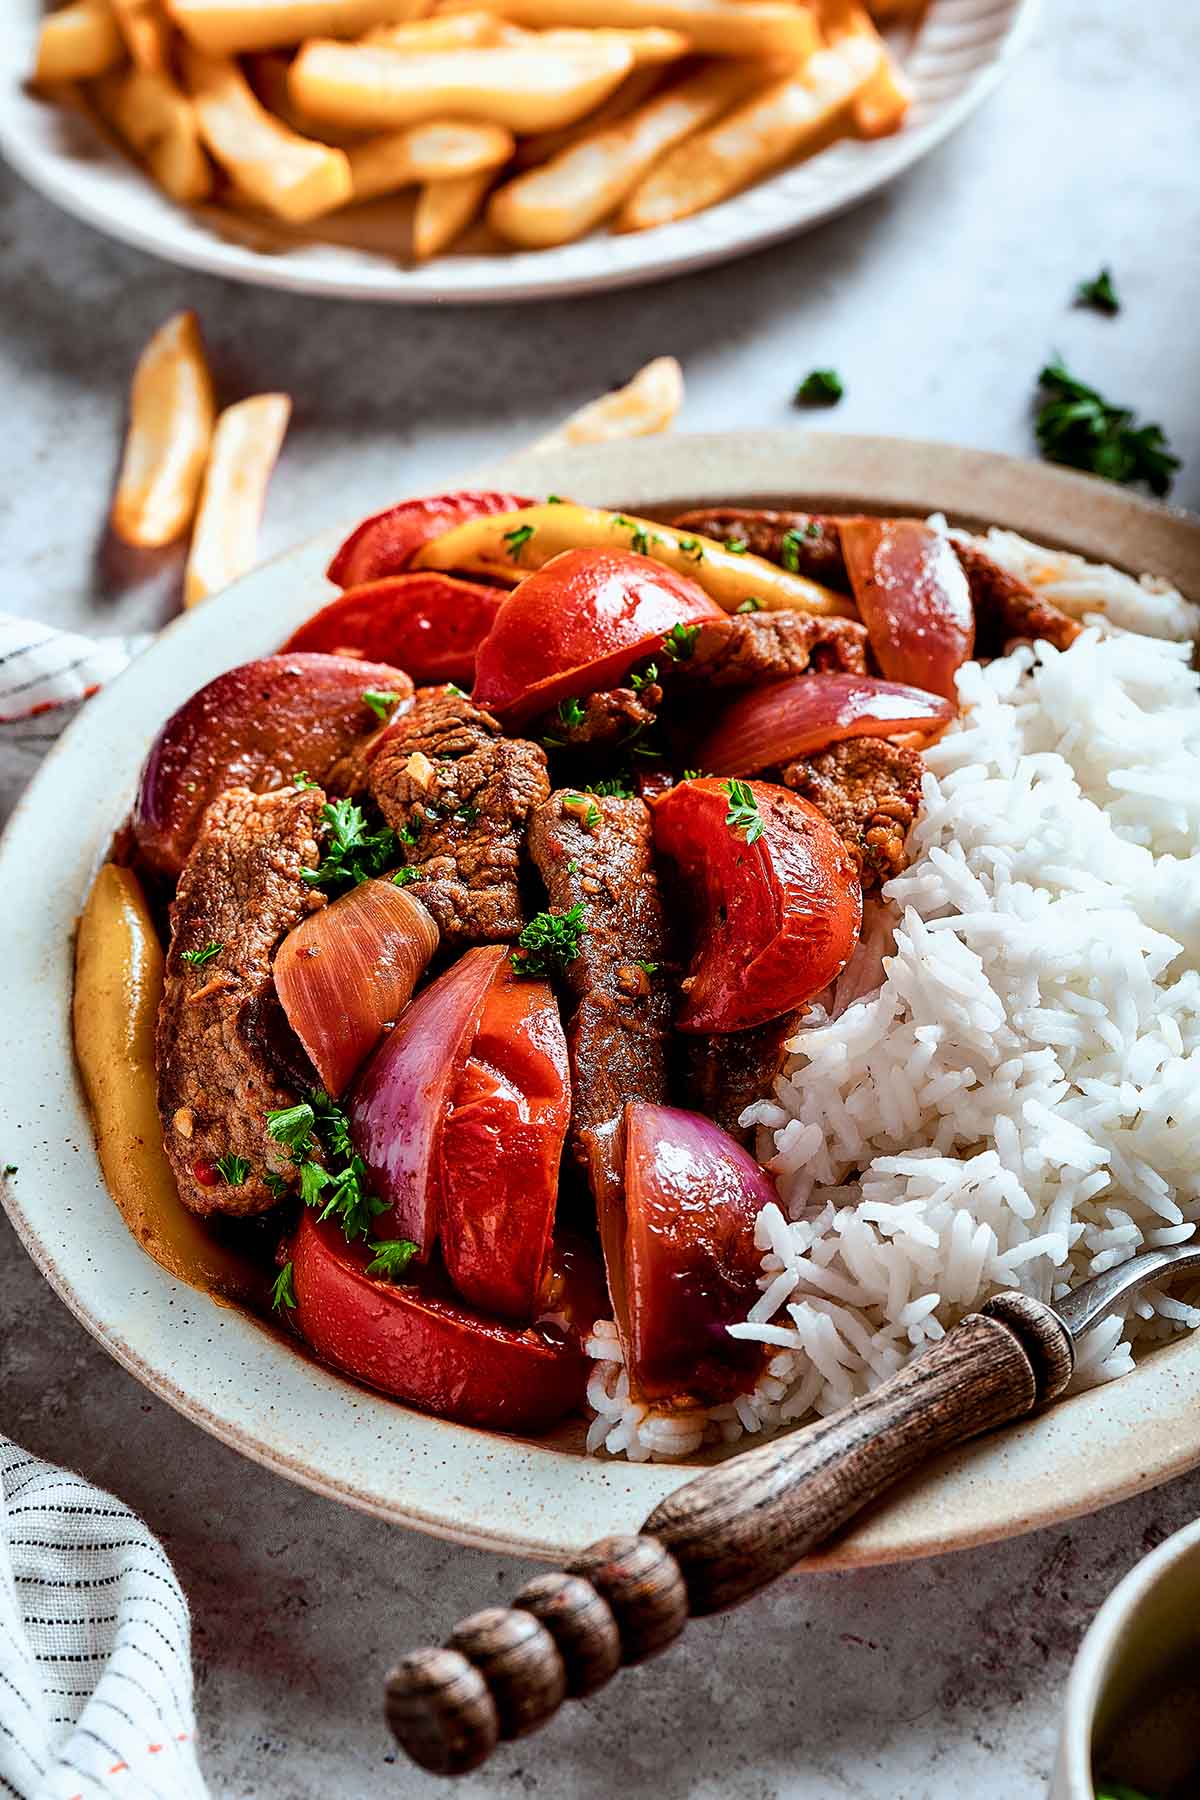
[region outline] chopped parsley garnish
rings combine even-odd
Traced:
[[[534,535],[534,527],[525,523],[502,535],[503,541],[510,559],[515,562],[520,561],[522,550]]]
[[[688,627],[678,622],[665,637],[662,646],[663,651],[675,662],[689,660],[694,653],[700,629],[699,623]]]
[[[420,837],[425,821],[421,814],[414,813],[407,824],[402,827],[397,835],[400,842],[410,847],[416,844]],[[436,814],[432,809],[426,808],[426,812],[430,818],[436,818]]]
[[[632,798],[636,789],[630,776],[619,774],[614,776],[597,780],[588,784],[588,791],[602,797]]]
[[[725,540],[725,548],[735,555],[746,555],[749,549],[749,541],[741,537],[734,537]]]
[[[630,673],[630,685],[634,692],[639,692],[645,687],[656,682],[658,678],[658,667],[654,661],[649,661],[641,671],[635,670]]]
[[[12,1164],[8,1164],[3,1167],[2,1174],[4,1178],[6,1178],[16,1174],[18,1171],[18,1165]]]
[[[219,954],[224,947],[222,942],[213,941],[200,948],[181,952],[181,959],[193,967],[201,967]]]
[[[1121,303],[1115,289],[1110,269],[1103,267],[1094,279],[1079,283],[1075,293],[1075,304],[1111,315],[1120,312]]]
[[[375,714],[385,724],[402,698],[400,694],[384,690],[369,689],[362,693],[362,700]]]
[[[419,1247],[411,1240],[397,1239],[381,1241],[368,1240],[368,1248],[373,1254],[373,1259],[367,1266],[365,1272],[368,1276],[379,1276],[395,1282],[400,1280]]]
[[[398,856],[396,832],[386,826],[375,832],[368,831],[365,814],[356,803],[347,798],[325,803],[321,815],[326,832],[322,862],[316,870],[301,870],[302,879],[310,886],[320,887],[330,894],[339,893],[383,872]]]
[[[266,1170],[263,1177],[264,1183],[276,1201],[281,1202],[288,1197],[292,1191],[286,1179],[279,1172],[272,1170]]]
[[[566,872],[569,874],[574,874],[578,868],[578,863],[576,859],[571,859],[566,866]]]
[[[659,969],[659,964],[655,961],[639,960],[636,962],[636,966],[648,976],[652,976]]]
[[[740,604],[735,611],[739,614],[753,614],[762,610],[762,603],[758,598],[749,597]]]
[[[464,803],[458,807],[453,816],[457,820],[472,825],[478,818],[479,810],[476,806]]]
[[[677,548],[684,556],[698,563],[704,558],[704,549],[699,540],[693,537],[679,538]]]
[[[549,494],[546,499],[546,504],[555,505],[563,504],[562,498],[556,494]]]
[[[703,771],[697,768],[683,769],[681,777],[683,781],[695,780],[704,778]]]
[[[594,803],[581,793],[570,792],[565,795],[561,808],[574,816],[585,830],[590,831],[596,829],[601,823],[602,815]]]
[[[227,1153],[215,1161],[214,1166],[226,1185],[236,1188],[244,1185],[251,1171],[251,1164],[246,1160],[232,1153]]]
[[[612,516],[612,522],[614,526],[618,528],[632,531],[636,529],[634,522],[629,519],[624,515],[619,513]]]
[[[571,697],[560,702],[558,708],[558,718],[565,728],[577,727],[582,724],[586,715],[585,709],[578,698]]]
[[[401,887],[418,878],[420,871],[417,866],[406,864],[396,871],[391,878],[394,885]]]
[[[844,396],[844,385],[838,373],[830,368],[818,368],[811,371],[797,388],[793,402],[800,406],[833,406]]]
[[[801,528],[790,528],[783,534],[780,544],[780,556],[783,567],[789,572],[798,574],[800,566],[800,546],[805,539],[812,539],[820,536],[820,529],[813,520]]]
[[[536,915],[524,928],[510,957],[511,965],[519,975],[544,977],[561,973],[579,954],[581,938],[589,930],[584,921],[584,906],[581,900],[565,913],[544,911]]]
[[[315,1114],[313,1106],[305,1101],[291,1107],[274,1110],[266,1114],[266,1128],[269,1136],[292,1153],[294,1158],[311,1149],[313,1132],[315,1125]]]
[[[1095,390],[1075,378],[1057,358],[1041,370],[1037,381],[1045,397],[1036,415],[1035,431],[1044,458],[1124,484],[1144,482],[1157,497],[1168,493],[1180,460],[1172,453],[1160,424],[1136,425],[1134,410],[1110,404]]]
[[[649,556],[650,537],[642,527],[638,526],[633,529],[631,547],[634,553],[645,556]]]
[[[386,1210],[386,1204],[367,1192],[367,1169],[351,1142],[348,1117],[323,1090],[313,1090],[307,1102],[267,1115],[268,1134],[289,1148],[299,1170],[300,1200],[317,1210],[321,1221],[336,1217],[348,1242],[368,1235],[373,1219]],[[325,1161],[314,1160],[317,1149]]]
[[[724,822],[734,833],[742,835],[749,846],[761,837],[764,827],[759,812],[757,800],[750,786],[745,782],[735,778],[720,784],[730,803]]]
[[[271,1298],[272,1311],[296,1308],[293,1277],[294,1273],[294,1263],[289,1260],[281,1269],[272,1287]]]
[[[466,691],[456,684],[452,682],[444,683],[446,692],[456,697],[464,698],[468,697]]]
[[[303,770],[292,776],[292,785],[301,790],[318,790],[319,784],[311,779],[307,771]]]

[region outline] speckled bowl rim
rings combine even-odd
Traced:
[[[327,593],[322,571],[342,532],[332,531],[262,567],[206,606],[173,623],[124,675],[89,703],[44,763],[0,841],[0,934],[7,950],[0,1032],[0,1148],[20,1169],[3,1194],[14,1227],[51,1286],[110,1354],[155,1393],[214,1436],[290,1479],[379,1516],[467,1544],[549,1558],[567,1554],[605,1532],[631,1530],[694,1466],[631,1465],[450,1425],[358,1388],[297,1355],[242,1314],[180,1284],[147,1258],[125,1228],[103,1185],[70,1049],[71,932],[95,867],[128,805],[148,742],[171,709],[220,670],[272,649]],[[1200,594],[1200,525],[1182,515],[1086,477],[990,454],[928,443],[816,433],[741,433],[620,443],[543,459],[524,455],[472,476],[522,491],[559,490],[599,503],[664,512],[684,503],[763,503],[803,497],[811,506],[944,512],[968,526],[990,521],[1104,561],[1164,576]],[[856,1566],[907,1559],[1003,1538],[1094,1510],[1200,1464],[1200,1335],[1158,1350],[1131,1375],[940,1461],[860,1522],[810,1566]]]

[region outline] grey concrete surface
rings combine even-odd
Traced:
[[[268,552],[535,435],[566,410],[661,350],[680,355],[690,384],[683,429],[787,424],[792,387],[813,364],[836,364],[848,384],[845,404],[820,423],[1028,452],[1034,375],[1051,348],[1109,393],[1163,423],[1185,464],[1174,499],[1200,503],[1196,69],[1200,62],[1200,16],[1192,0],[1065,0],[1046,5],[1029,54],[1001,92],[955,140],[893,189],[832,226],[774,251],[657,288],[530,308],[390,310],[286,298],[180,273],[107,242],[0,175],[0,540],[4,609],[95,630],[158,624],[178,604],[179,560],[117,556],[102,534],[129,369],[149,330],[182,303],[199,309],[226,392],[283,386],[296,397],[296,420],[271,497],[263,547]],[[792,1579],[738,1615],[694,1627],[683,1647],[515,1747],[459,1790],[472,1800],[522,1794],[596,1800],[616,1793],[711,1800],[1022,1800],[1045,1791],[1061,1689],[1077,1639],[1104,1593],[1149,1546],[1200,1511],[1200,1477],[1188,1478],[1096,1517],[1021,1541],[902,1569]],[[288,1486],[200,1435],[113,1366],[57,1303],[4,1225],[0,1226],[0,1426],[41,1454],[75,1465],[141,1509],[165,1540],[194,1606],[203,1759],[218,1800],[371,1800],[445,1792],[394,1763],[379,1713],[380,1680],[392,1654],[519,1584],[519,1565],[407,1535]],[[1115,321],[1070,308],[1074,284],[1111,263],[1126,305]]]

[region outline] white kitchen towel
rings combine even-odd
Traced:
[[[75,1474],[53,1467],[0,1436],[0,1796],[22,1800],[203,1800],[206,1793],[195,1752],[188,1606],[167,1557],[146,1526],[128,1507]]]

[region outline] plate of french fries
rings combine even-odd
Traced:
[[[631,284],[710,264],[788,236],[853,204],[925,155],[984,98],[1018,50],[1033,0],[64,0],[9,0],[0,29],[0,149],[28,180],[69,211],[114,236],[189,267],[298,291],[405,301],[533,298]]]

